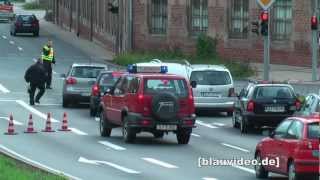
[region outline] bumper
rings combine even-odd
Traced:
[[[178,119],[170,121],[162,121],[164,122],[158,121],[156,120],[151,117],[146,117],[136,113],[128,113],[128,126],[134,128],[139,128],[143,131],[154,131],[158,130],[156,128],[157,125],[176,125],[177,127],[177,129],[186,128],[195,128],[195,124],[196,116],[195,114],[190,115],[192,116],[185,117]],[[175,130],[164,130],[167,131],[177,131]],[[147,121],[150,123],[142,123],[145,122]]]
[[[276,126],[284,120],[285,118],[293,116],[291,114],[279,115],[280,114],[275,115],[271,115],[263,114],[262,115],[251,113],[247,113],[243,115],[247,118],[249,124],[253,125],[264,126],[264,125],[269,126]]]
[[[85,102],[90,102],[90,96],[85,95],[85,96],[80,94],[76,94],[67,93],[63,94],[63,97],[66,99],[70,101]]]
[[[16,33],[35,33],[39,32],[39,29],[37,28],[18,28],[17,30],[16,28]]]
[[[303,173],[310,174],[308,173],[313,174],[319,174],[320,176],[320,170],[319,165],[320,161],[318,160],[300,160],[302,159],[298,160],[297,159],[295,160],[296,166],[296,171],[299,173],[305,174]]]
[[[212,102],[208,103],[207,101],[207,103],[195,102],[195,108],[198,109],[209,109],[222,110],[226,110],[228,111],[233,110],[234,106],[234,102],[232,101],[230,102],[226,102],[216,103]]]

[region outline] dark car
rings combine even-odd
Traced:
[[[288,84],[279,84],[267,83],[249,83],[248,86],[241,91],[235,104],[235,109],[234,114],[232,119],[233,127],[238,128],[240,125],[240,132],[245,133],[252,128],[256,127],[260,128],[264,126],[274,127],[278,125],[282,120],[292,115],[301,108],[301,104],[296,95],[292,86]]]
[[[10,31],[10,35],[16,36],[17,33],[31,33],[35,36],[39,36],[39,21],[36,17],[35,15],[17,15],[11,25]]]
[[[95,83],[92,87],[90,99],[90,115],[92,116],[96,116],[97,112],[100,102],[101,96],[103,96],[106,91],[111,88],[118,79],[123,73],[124,72],[108,71],[102,71],[98,76]]]
[[[305,101],[302,106],[300,110],[296,112],[296,115],[299,116],[309,116],[316,115],[320,113],[320,95],[316,94],[310,94],[306,96]]]

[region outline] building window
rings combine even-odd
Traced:
[[[192,35],[198,35],[202,33],[206,33],[208,29],[208,0],[190,0],[191,11],[190,14],[191,17],[189,21],[190,27],[190,31]]]
[[[167,0],[151,0],[151,6],[149,10],[150,12],[150,21],[149,25],[151,35],[152,34],[166,34],[167,30]]]
[[[281,0],[279,1],[275,1],[274,6],[272,13],[273,21],[272,32],[271,30],[272,35],[273,36],[271,36],[273,40],[288,40],[290,37],[292,30],[292,0]]]
[[[243,39],[248,37],[249,17],[249,0],[231,0],[230,15],[229,34],[229,38]]]

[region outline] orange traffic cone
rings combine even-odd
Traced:
[[[32,114],[30,114],[29,117],[28,126],[26,131],[23,132],[25,133],[36,133],[38,132],[34,130],[33,125]]]
[[[10,116],[8,130],[5,134],[6,135],[14,135],[19,134],[15,132],[14,128],[13,115],[11,114]]]
[[[44,130],[41,131],[44,132],[54,132],[56,131],[52,130],[51,125],[51,115],[49,112],[47,116],[46,126]]]
[[[64,111],[63,118],[61,129],[58,130],[60,131],[71,131],[68,127],[67,113],[65,112]]]

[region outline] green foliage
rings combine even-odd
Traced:
[[[35,10],[38,9],[36,10],[40,9],[39,10],[43,9],[41,10],[45,9],[45,6],[36,2],[30,2],[32,3],[27,3],[23,4],[23,8],[27,10]]]
[[[217,54],[216,50],[217,40],[210,37],[204,34],[200,34],[198,37],[196,46],[197,50],[197,56],[201,58],[217,57]]]

